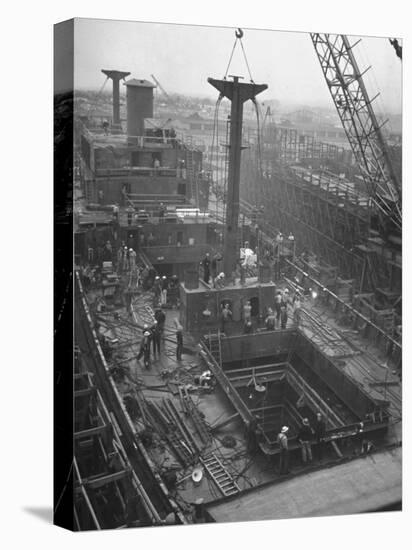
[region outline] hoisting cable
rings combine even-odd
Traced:
[[[249,74],[250,80],[252,83],[254,82],[252,77],[249,65],[245,51],[243,45],[241,38],[239,38],[240,43],[244,57],[247,67]]]
[[[217,152],[215,153],[215,139],[218,143],[218,123],[219,108],[224,95],[220,94],[216,102],[215,107],[213,129],[212,137],[211,154],[211,164],[212,182],[215,181],[215,207],[216,219],[218,215],[218,198],[217,194],[218,190],[218,159]],[[216,161],[217,169],[215,169],[214,162],[214,158],[216,155]],[[216,180],[214,175],[216,174]]]
[[[90,106],[87,112],[87,116],[88,116],[91,110],[95,110],[97,107],[97,103],[100,98],[100,94],[101,95],[106,84],[109,79],[107,76],[103,84],[97,94],[93,104]]]
[[[259,176],[260,174],[260,178],[262,178],[262,164],[261,143],[261,136],[260,119],[259,106],[257,101],[256,98],[253,98],[252,101],[255,107],[256,114],[257,120],[257,142],[258,156],[257,161],[258,167],[257,165]]]
[[[226,70],[226,71],[223,78],[225,80],[227,77],[228,71],[233,57],[234,51],[236,47],[238,39],[236,36],[235,40],[229,60]]]
[[[224,81],[227,77],[227,76],[233,56],[236,47],[238,42],[239,42],[242,50],[243,55],[247,68],[249,74],[250,80],[252,83],[254,82],[252,76],[249,65],[245,50],[243,45],[242,38],[244,34],[243,30],[239,27],[235,32],[235,40],[230,56],[229,60],[224,77]]]

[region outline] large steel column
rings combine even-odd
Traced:
[[[252,83],[239,83],[239,76],[233,76],[233,81],[219,80],[208,78],[208,82],[220,92],[222,96],[227,97],[231,102],[231,114],[228,175],[227,204],[225,226],[223,265],[224,272],[227,278],[231,279],[235,270],[239,257],[238,227],[239,211],[239,196],[242,131],[243,113],[243,103],[250,99],[253,99],[260,93],[269,87],[265,84],[259,85]]]
[[[131,74],[130,72],[119,71],[113,70],[103,70],[102,68],[102,73],[112,80],[113,86],[113,126],[120,126],[120,103],[119,82]]]

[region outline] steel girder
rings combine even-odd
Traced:
[[[368,191],[378,212],[381,225],[384,230],[388,220],[392,221],[399,231],[402,227],[401,186],[393,169],[387,147],[371,104],[374,99],[370,100],[360,71],[352,51],[356,44],[350,45],[348,38],[344,35],[321,34],[311,33],[311,38],[317,54],[326,82],[355,157],[368,187]]]

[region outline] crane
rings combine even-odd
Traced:
[[[363,80],[363,75],[370,67],[361,73],[353,53],[353,49],[359,41],[351,45],[346,35],[323,34],[311,33],[310,35],[331,95],[358,165],[360,169],[367,188],[368,193],[376,209],[381,231],[385,235],[394,227],[397,231],[401,231],[402,225],[402,208],[401,204],[402,196],[401,185],[393,168],[389,152],[378,121],[371,104],[379,94],[370,99]]]
[[[168,94],[162,86],[155,76],[156,75],[151,74],[151,76],[154,81],[163,94],[167,99],[171,99],[170,98]]]
[[[395,50],[396,55],[402,60],[402,47],[399,43],[399,41],[395,38],[391,39],[389,39],[390,44],[392,45]]]

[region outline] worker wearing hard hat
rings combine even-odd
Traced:
[[[289,461],[288,438],[288,433],[289,429],[288,426],[283,426],[280,432],[277,437],[277,442],[280,447],[279,462],[279,475],[289,474]]]

